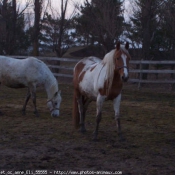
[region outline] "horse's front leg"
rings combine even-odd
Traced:
[[[36,107],[36,93],[33,93],[32,96],[32,98],[34,106],[34,113],[38,118],[39,116],[39,115],[38,111]]]
[[[121,98],[121,94],[119,94],[113,101],[114,108],[115,114],[115,118],[118,131],[119,139],[122,140],[123,139],[122,136],[121,130],[120,115],[120,106]]]
[[[96,104],[97,108],[96,121],[96,127],[95,128],[93,140],[96,141],[97,139],[98,134],[99,124],[101,120],[102,112],[102,106],[105,99],[105,97],[100,95],[98,95],[97,98]]]
[[[86,133],[85,123],[84,125],[85,115],[85,111],[83,103],[83,97],[81,96],[78,98],[77,99],[78,106],[80,117],[80,132],[84,133],[85,131]]]
[[[25,115],[26,113],[26,107],[29,100],[31,96],[30,89],[28,87],[28,91],[25,99],[25,102],[22,109],[22,114]]]

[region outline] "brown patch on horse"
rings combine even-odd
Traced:
[[[81,73],[83,69],[85,66],[85,64],[81,62],[79,62],[76,66],[74,70],[74,73],[73,78],[74,76],[73,80],[74,88],[78,89],[78,85],[81,80],[82,82],[82,80],[84,76],[85,72],[84,72],[80,75],[80,73]],[[80,76],[79,78],[79,74]]]
[[[79,128],[80,124],[79,126],[80,119],[80,115],[79,113],[77,100],[81,94],[79,90],[79,82],[83,79],[84,75],[85,72],[83,72],[80,76],[80,74],[82,71],[85,65],[84,63],[80,62],[76,65],[76,66],[74,70],[73,81],[74,88],[73,101],[73,107],[72,114],[73,120],[73,124],[76,129]]]
[[[79,77],[78,83],[79,81],[80,83],[83,79],[86,72],[84,70]]]
[[[121,50],[117,50],[116,48],[114,55],[114,59],[117,59],[121,57],[122,51]]]
[[[124,47],[126,48],[119,48],[121,47],[117,48],[116,49],[114,55],[114,59],[120,58],[121,54],[124,53],[130,61],[131,57],[129,53],[128,54],[128,49],[126,49],[130,47],[129,46],[128,44],[127,46]]]
[[[93,66],[90,70],[90,71],[94,71],[93,70],[96,66],[97,65]]]
[[[109,91],[108,95],[107,93],[108,91],[107,87],[108,89],[108,81],[106,80],[104,84],[104,87],[99,89],[99,93],[104,96],[106,95],[107,96],[107,100],[112,100],[116,98],[121,92],[123,84],[120,78],[120,76],[118,72],[116,71],[115,71],[113,80],[111,88]]]

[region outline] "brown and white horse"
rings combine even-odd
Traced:
[[[73,119],[75,128],[80,128],[81,133],[86,131],[85,126],[85,115],[88,106],[91,101],[96,101],[97,114],[96,117],[96,127],[94,133],[94,140],[97,139],[99,124],[101,120],[101,114],[103,102],[106,100],[113,100],[114,109],[115,113],[115,117],[118,128],[118,133],[121,139],[121,134],[120,117],[119,113],[121,98],[121,94],[123,83],[123,81],[127,81],[129,77],[128,71],[129,61],[131,57],[130,56],[128,51],[129,47],[128,41],[125,46],[121,46],[120,43],[117,43],[117,48],[113,50],[106,54],[103,60],[96,57],[88,57],[81,60],[75,65],[74,70],[73,82],[74,86],[73,115]]]

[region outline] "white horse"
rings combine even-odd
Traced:
[[[48,99],[47,101],[47,105],[51,113],[51,116],[55,117],[59,116],[59,109],[61,101],[61,93],[59,89],[58,88],[58,83],[56,79],[48,67],[47,67],[45,63],[40,60],[36,59],[38,58],[31,57],[24,59],[15,59],[10,57],[0,56],[0,84],[4,85],[11,88],[21,88],[28,87],[28,92],[22,110],[24,115],[26,110],[26,106],[31,96],[33,101],[34,107],[34,112],[38,117],[38,112],[36,106],[36,87],[39,86],[43,85],[46,91]]]
[[[85,118],[85,114],[88,106],[91,101],[96,101],[97,114],[96,117],[96,126],[94,134],[94,140],[97,139],[99,124],[101,120],[101,114],[103,102],[106,100],[113,100],[114,105],[115,117],[117,123],[119,135],[121,139],[121,134],[120,117],[119,112],[121,99],[121,95],[123,83],[122,82],[127,80],[129,76],[128,69],[130,57],[129,52],[128,54],[129,43],[126,43],[125,47],[121,46],[118,42],[116,49],[113,50],[106,54],[103,60],[95,57],[88,57],[81,60],[75,65],[74,70],[73,82],[74,84],[73,119],[76,128],[80,127],[80,131],[82,132],[86,131],[84,122]]]

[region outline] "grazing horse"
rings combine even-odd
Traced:
[[[22,111],[24,115],[25,114],[26,108],[26,106],[31,96],[34,106],[34,112],[38,117],[38,112],[36,106],[36,87],[41,85],[45,88],[47,95],[48,99],[47,101],[47,105],[51,113],[51,116],[55,117],[59,116],[59,109],[61,101],[61,98],[60,91],[58,88],[58,83],[56,79],[50,70],[46,65],[45,63],[40,60],[36,59],[38,58],[31,57],[24,59],[16,59],[8,57],[2,56],[0,56],[0,84],[4,85],[11,88],[21,88],[28,87],[28,91]]]
[[[99,124],[101,120],[101,114],[103,102],[106,100],[113,100],[113,104],[115,113],[115,117],[118,128],[118,134],[121,139],[121,133],[120,118],[119,111],[121,99],[121,94],[123,83],[123,81],[127,81],[129,77],[128,72],[128,67],[130,58],[131,58],[128,51],[129,47],[128,41],[125,46],[120,46],[120,43],[117,43],[116,49],[113,50],[106,54],[103,60],[95,57],[88,57],[81,60],[75,65],[74,69],[73,82],[74,86],[73,117],[73,121],[76,128],[80,128],[81,133],[86,131],[84,122],[85,120],[85,115],[88,106],[91,101],[96,101],[97,114],[96,115],[96,126],[93,139],[95,140],[97,139]]]

